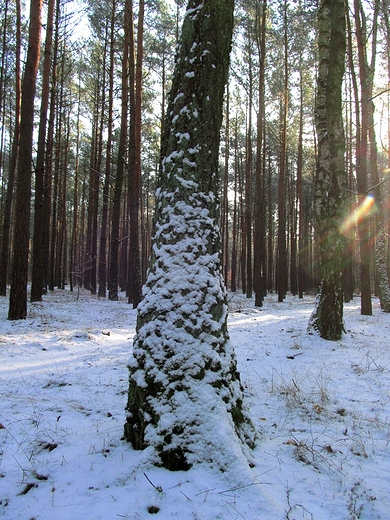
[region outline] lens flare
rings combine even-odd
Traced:
[[[344,234],[349,234],[350,230],[359,222],[363,220],[370,212],[373,207],[375,202],[374,197],[371,193],[361,200],[356,209],[351,212],[344,220],[340,227],[341,232]]]

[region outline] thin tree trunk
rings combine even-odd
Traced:
[[[57,0],[55,12],[55,29],[51,85],[49,119],[48,123],[45,164],[44,195],[44,204],[45,208],[44,217],[44,242],[43,247],[44,251],[43,258],[44,285],[45,289],[49,286],[49,290],[54,290],[54,256],[55,234],[55,225],[52,218],[56,218],[56,206],[57,202],[53,195],[53,179],[56,175],[56,169],[53,173],[53,162],[55,125],[55,121],[57,104],[57,75],[60,33],[60,10],[61,0]]]
[[[4,217],[3,221],[0,254],[0,296],[5,296],[7,285],[9,269],[8,269],[11,232],[11,222],[12,206],[19,144],[20,132],[20,113],[21,91],[21,68],[20,63],[21,41],[21,11],[20,0],[16,0],[16,38],[15,61],[15,118],[10,161],[7,186],[4,207]],[[4,37],[6,33],[4,30]]]
[[[369,93],[369,81],[365,64],[365,45],[366,37],[364,12],[360,0],[354,0],[356,38],[357,42],[359,61],[360,91],[360,103],[361,119],[360,134],[357,146],[357,165],[356,170],[359,204],[363,204],[367,196],[368,182],[368,171],[367,167],[368,149],[368,115]],[[361,268],[360,272],[361,278],[360,282],[361,290],[361,315],[372,315],[371,286],[370,251],[370,223],[367,215],[363,215],[358,221],[358,228],[360,247]],[[357,107],[360,106],[356,98]]]
[[[12,275],[8,319],[13,320],[24,319],[27,315],[27,290],[29,255],[30,212],[32,153],[32,149],[34,114],[34,105],[37,73],[39,64],[42,0],[31,0],[30,7],[29,41],[22,87],[20,136],[17,183],[15,203],[15,213],[17,217],[14,230]]]
[[[237,289],[236,283],[237,279],[237,250],[238,224],[239,219],[238,216],[238,206],[237,202],[238,188],[238,154],[237,117],[236,115],[235,126],[235,134],[234,167],[234,190],[233,213],[232,236],[231,268],[231,291],[236,293]]]
[[[269,153],[268,160],[268,213],[267,226],[268,230],[267,251],[267,289],[271,291],[275,288],[274,277],[274,267],[275,269],[274,261],[275,257],[274,252],[274,235],[273,231],[274,227],[273,214],[272,186],[272,177],[271,160],[271,156]]]
[[[252,138],[252,108],[253,86],[253,77],[252,60],[251,56],[252,48],[251,38],[249,37],[248,45],[249,72],[248,115],[246,153],[245,184],[245,217],[246,243],[246,294],[247,298],[251,298],[253,294],[253,281],[252,258],[252,173],[253,161]]]
[[[289,82],[288,75],[288,43],[287,20],[287,3],[285,0],[284,5],[284,90],[281,108],[281,146],[279,172],[278,187],[278,252],[277,275],[278,302],[283,302],[287,291],[287,261],[286,238],[286,177],[287,155],[287,124],[288,102],[288,86]]]
[[[375,108],[373,101],[373,85],[377,47],[377,39],[379,8],[378,2],[376,0],[374,8],[371,48],[371,62],[368,66],[367,53],[365,53],[366,59],[364,64],[367,71],[369,89],[368,96],[368,131],[370,146],[370,157],[369,161],[371,177],[377,210],[375,216],[375,227],[376,231],[375,236],[375,261],[378,284],[379,297],[382,310],[386,312],[390,312],[390,294],[389,281],[387,273],[386,258],[386,245],[385,224],[382,191],[382,184],[379,178],[378,165],[378,157],[374,118]]]
[[[142,297],[140,253],[139,219],[141,192],[141,126],[142,104],[142,73],[143,51],[144,11],[144,0],[139,0],[139,6],[137,36],[137,57],[135,67],[135,81],[134,85],[130,85],[130,92],[134,91],[134,113],[132,110],[132,104],[130,99],[130,131],[132,134],[130,142],[130,168],[129,185],[130,197],[129,201],[130,219],[129,262],[129,282],[128,286],[129,294],[129,303],[133,303],[133,308],[137,307]],[[134,55],[134,48],[130,48],[130,54],[131,60]],[[134,34],[130,41],[130,45],[134,47]],[[130,68],[134,68],[134,64],[130,63]]]
[[[304,284],[304,220],[303,203],[303,185],[302,181],[303,165],[303,84],[302,54],[301,52],[300,59],[300,99],[299,122],[298,151],[297,164],[297,209],[299,221],[298,236],[298,295],[301,300],[305,289]]]
[[[112,149],[113,119],[114,81],[115,47],[114,49],[115,28],[116,0],[113,0],[112,5],[111,23],[110,27],[109,66],[109,98],[107,118],[107,127],[108,131],[106,149],[105,173],[102,203],[102,216],[100,240],[99,259],[99,265],[98,276],[99,282],[98,297],[106,297],[107,281],[107,232],[108,220],[109,198],[111,169]]]
[[[46,27],[46,36],[44,54],[40,115],[38,137],[38,143],[35,172],[34,224],[32,254],[31,295],[30,297],[31,301],[41,301],[44,288],[43,258],[44,252],[44,234],[45,230],[44,225],[45,214],[44,195],[45,162],[47,117],[49,102],[51,61],[52,55],[53,27],[55,0],[49,0]]]
[[[113,301],[118,300],[119,259],[120,227],[121,203],[125,164],[127,133],[128,97],[129,90],[128,83],[128,76],[129,66],[128,66],[130,42],[132,27],[132,0],[126,0],[125,4],[124,21],[124,43],[122,61],[122,82],[121,93],[122,97],[121,104],[121,123],[117,163],[117,170],[113,198],[113,202],[111,226],[110,253],[109,295],[109,299]]]
[[[78,220],[79,212],[78,208],[79,200],[79,171],[80,131],[81,100],[81,83],[80,70],[79,72],[78,101],[76,132],[76,146],[75,169],[73,200],[73,211],[72,230],[70,247],[69,262],[70,290],[73,292],[75,280],[79,285],[80,279],[80,274],[75,270],[80,268],[77,259],[79,251],[78,250]]]
[[[263,130],[264,124],[264,112],[265,64],[266,34],[266,19],[267,5],[266,0],[263,0],[262,5],[261,25],[258,29],[260,36],[257,43],[259,59],[259,84],[257,126],[256,167],[255,201],[254,202],[254,280],[255,306],[262,307],[265,290],[265,211],[264,154],[264,134]]]
[[[225,123],[225,142],[224,165],[224,175],[223,184],[222,203],[221,226],[222,243],[223,271],[225,285],[228,286],[229,256],[229,205],[228,194],[229,174],[230,132],[230,127],[229,110],[230,106],[229,91],[229,82],[227,86],[226,100]]]

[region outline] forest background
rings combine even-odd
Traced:
[[[5,295],[12,272],[19,273],[15,252],[19,242],[16,222],[29,234],[30,243],[28,279],[31,283],[31,301],[39,301],[47,289],[81,286],[95,294],[117,301],[119,291],[126,291],[129,303],[137,306],[145,279],[153,224],[154,195],[160,169],[160,144],[177,42],[185,8],[185,1],[122,2],[118,0],[80,3],[49,0],[43,5],[41,50],[34,107],[33,171],[27,171],[31,184],[31,208],[24,204],[27,213],[23,218],[15,203],[20,132],[21,86],[28,45],[28,8],[19,1],[0,0],[4,14],[1,27],[0,119],[1,123],[0,150],[0,294]],[[220,152],[220,220],[224,281],[233,292],[240,290],[261,307],[265,293],[276,291],[281,302],[288,291],[301,297],[306,292],[317,290],[320,278],[315,242],[315,175],[318,157],[315,118],[317,64],[317,2],[247,0],[236,2],[236,22]],[[390,93],[390,45],[389,0],[346,2],[348,36],[343,99],[348,187],[346,194],[351,217],[342,228],[348,239],[344,278],[344,297],[347,302],[368,283],[368,298],[379,293],[377,231],[378,221],[384,225],[385,267],[389,271],[389,244]],[[371,314],[372,308],[362,296],[362,314]],[[23,300],[20,310],[10,318],[26,317],[26,306]],[[17,301],[26,299],[23,294],[16,294]]]

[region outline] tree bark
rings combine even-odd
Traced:
[[[125,166],[125,161],[127,134],[128,96],[129,91],[128,82],[129,60],[129,43],[132,36],[133,25],[132,14],[132,0],[126,0],[125,4],[124,23],[124,46],[122,60],[122,81],[121,92],[122,96],[121,105],[121,123],[117,163],[117,170],[114,190],[111,223],[110,256],[109,283],[109,299],[113,301],[118,300],[119,260],[120,223],[122,190]]]
[[[11,152],[7,187],[6,191],[4,207],[4,213],[0,252],[0,296],[6,296],[6,291],[9,271],[8,267],[9,261],[9,253],[11,233],[11,219],[14,189],[16,170],[20,133],[20,112],[21,90],[20,55],[21,49],[21,11],[20,0],[16,0],[16,38],[15,61],[15,121]],[[6,31],[4,31],[4,39],[6,36]]]
[[[129,87],[134,93],[133,104],[130,99],[130,130],[131,134],[130,139],[129,184],[129,200],[130,222],[128,281],[129,301],[135,309],[141,300],[142,296],[139,229],[140,221],[139,215],[140,211],[141,187],[141,127],[142,105],[142,74],[143,52],[144,10],[144,0],[140,0],[139,7],[137,34],[137,47],[134,84]],[[132,47],[130,54],[133,58],[130,67],[134,69],[134,37],[131,43]]]
[[[137,333],[134,343],[134,356],[130,363],[130,379],[125,436],[137,450],[152,446],[158,463],[171,470],[185,470],[198,462],[215,463],[223,468],[222,458],[234,457],[231,446],[238,442],[235,431],[244,442],[253,442],[252,430],[243,408],[243,401],[234,352],[228,340],[227,323],[227,297],[221,269],[218,203],[219,186],[218,165],[219,136],[222,119],[223,95],[227,78],[233,22],[233,0],[190,0],[184,20],[178,58],[174,74],[162,148],[162,168],[156,203],[156,228],[153,241],[153,249],[144,297],[138,308]]]
[[[264,296],[266,292],[265,273],[266,269],[265,224],[265,205],[266,201],[265,194],[264,149],[263,145],[264,141],[264,122],[265,102],[264,98],[265,84],[265,62],[266,40],[266,24],[267,2],[263,0],[262,3],[261,24],[258,23],[258,39],[257,44],[259,59],[259,84],[257,126],[256,168],[255,198],[254,205],[254,281],[255,303],[256,307],[262,307]]]
[[[107,281],[107,238],[108,216],[109,204],[110,182],[111,171],[112,149],[113,121],[114,82],[115,48],[114,46],[115,34],[116,0],[113,0],[110,25],[109,60],[109,84],[108,101],[107,124],[107,136],[104,183],[102,201],[102,215],[99,256],[98,281],[99,279],[98,297],[106,297]]]
[[[38,144],[35,172],[34,226],[32,257],[31,292],[30,301],[41,301],[44,288],[43,258],[44,252],[44,235],[45,229],[44,225],[45,217],[44,192],[45,162],[47,114],[49,103],[51,62],[53,33],[53,27],[55,0],[49,0],[47,17],[42,84],[40,116],[38,136]]]
[[[246,252],[245,256],[246,260],[246,294],[247,298],[252,298],[253,292],[252,248],[252,171],[253,161],[252,138],[252,106],[253,89],[252,52],[252,44],[249,30],[248,47],[249,88],[248,97],[248,115],[246,143],[245,187],[245,221],[246,239],[245,244]]]
[[[318,139],[318,169],[316,174],[315,201],[316,243],[321,273],[321,285],[315,309],[310,320],[309,327],[317,330],[322,338],[329,340],[339,340],[343,332],[343,266],[345,250],[345,240],[340,228],[345,215],[347,180],[345,169],[345,141],[342,117],[342,83],[345,67],[345,55],[346,45],[344,0],[321,0],[318,15],[319,32],[318,37],[319,59],[316,111],[316,124]]]
[[[386,260],[386,246],[385,219],[382,192],[382,184],[379,177],[378,166],[378,156],[374,117],[375,109],[373,99],[373,82],[374,78],[377,47],[377,40],[379,4],[375,2],[372,32],[371,51],[371,62],[368,66],[367,53],[365,53],[366,59],[364,65],[367,71],[369,88],[368,97],[368,131],[370,146],[370,153],[369,162],[374,198],[376,203],[375,226],[375,261],[380,304],[383,311],[389,313],[390,311],[390,291]]]
[[[360,120],[360,134],[357,138],[357,159],[356,172],[359,204],[363,203],[364,200],[367,195],[368,183],[368,170],[367,166],[368,150],[368,120],[369,98],[369,79],[367,76],[367,70],[365,66],[365,47],[366,37],[364,13],[360,0],[354,0],[356,37],[358,50],[360,79],[360,105],[361,109]],[[358,219],[358,232],[359,236],[361,268],[360,272],[361,278],[360,282],[361,290],[361,315],[372,315],[371,287],[370,248],[370,224],[367,215],[362,215],[362,218]],[[357,100],[357,107],[359,107],[359,101]]]
[[[14,234],[14,244],[11,286],[8,319],[13,320],[24,319],[27,315],[27,290],[29,255],[30,211],[33,127],[34,119],[34,104],[37,72],[39,63],[40,45],[42,0],[31,0],[30,9],[30,17],[28,47],[27,56],[22,86],[20,139],[17,182],[15,204],[15,212],[16,218]]]
[[[288,74],[288,43],[287,20],[287,0],[284,3],[284,90],[281,108],[281,144],[278,187],[278,248],[277,279],[278,301],[283,303],[287,290],[287,259],[286,236],[286,177],[287,155],[287,118],[289,97],[288,96],[288,87],[289,83]]]

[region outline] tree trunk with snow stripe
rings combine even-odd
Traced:
[[[228,465],[230,459],[254,442],[252,427],[243,407],[242,391],[234,352],[228,338],[226,289],[223,282],[220,257],[220,238],[217,224],[219,183],[218,166],[219,136],[222,119],[223,96],[228,72],[233,20],[233,0],[190,0],[184,20],[162,144],[162,167],[156,199],[156,223],[151,260],[143,299],[138,308],[137,333],[134,343],[133,357],[129,364],[130,378],[125,436],[136,449],[155,448],[156,462],[171,470],[187,469],[197,462],[215,463],[222,469]]]
[[[320,264],[322,280],[316,306],[308,326],[317,330],[322,338],[330,340],[339,340],[343,332],[343,266],[345,255],[345,240],[340,229],[345,214],[347,189],[347,177],[345,167],[345,141],[342,114],[342,104],[341,89],[345,66],[346,34],[345,7],[343,0],[321,0],[318,13],[318,35],[319,65],[316,110],[316,126],[318,138],[318,165],[316,174],[315,199],[316,243]]]

